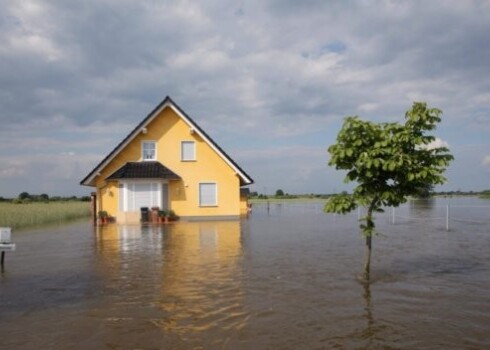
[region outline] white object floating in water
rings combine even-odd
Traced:
[[[0,243],[11,243],[11,228],[9,227],[0,227]]]
[[[15,244],[11,242],[11,228],[9,227],[0,227],[0,251],[15,251]]]
[[[0,251],[15,251],[16,248],[16,244],[12,243],[0,243]]]

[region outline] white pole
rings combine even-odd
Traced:
[[[392,207],[392,223],[394,226],[395,222],[395,207]]]
[[[446,208],[446,230],[449,231],[449,205],[447,205]]]

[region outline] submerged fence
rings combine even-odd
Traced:
[[[407,223],[417,221],[428,223],[435,223],[444,224],[445,229],[449,232],[452,222],[459,222],[471,224],[490,225],[490,206],[480,205],[453,205],[449,204],[432,206],[417,206],[415,211],[406,210],[407,205],[409,209],[410,204],[399,207],[386,208],[385,215],[390,215],[390,223],[394,225],[398,223]],[[363,208],[358,208],[358,218],[360,219],[363,214]]]
[[[384,209],[384,213],[376,213],[376,220],[394,225],[403,224],[419,224],[436,225],[448,231],[458,223],[478,225],[483,225],[490,228],[490,201],[481,200],[477,198],[467,199],[466,200],[458,199],[453,200],[444,198],[438,198],[426,200],[410,200],[406,203],[396,208],[389,207]],[[320,215],[328,215],[323,212],[325,201],[313,201],[311,202],[284,202],[280,203],[274,202],[266,202],[258,204],[254,204],[253,211],[269,215]],[[356,217],[360,220],[366,213],[365,208],[358,208],[358,210],[347,215],[347,217]],[[340,216],[333,214],[328,214],[331,215]]]

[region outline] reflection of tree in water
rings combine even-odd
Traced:
[[[386,344],[386,341],[383,335],[388,328],[388,326],[382,324],[378,321],[376,321],[373,312],[371,288],[371,282],[362,282],[363,290],[363,298],[365,303],[364,314],[363,316],[366,320],[366,325],[365,329],[361,332],[360,337],[365,343],[357,349],[384,349],[386,350],[397,349]]]
[[[364,311],[365,309],[364,317],[366,318],[367,324],[366,328],[362,333],[362,338],[369,340],[368,345],[371,345],[371,341],[375,334],[374,325],[374,320],[373,316],[372,309],[371,290],[369,281],[362,283],[364,291],[363,296],[365,302],[365,306]]]
[[[410,200],[409,204],[410,212],[411,216],[415,218],[420,217],[426,217],[430,215],[435,209],[435,204],[436,202],[434,198],[422,198],[418,199],[414,199]]]

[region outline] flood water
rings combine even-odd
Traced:
[[[155,226],[108,226],[95,229],[87,222],[12,232],[18,251],[6,253],[5,270],[0,276],[0,349],[490,349],[490,202],[475,200],[451,203],[450,227],[447,232],[445,215],[448,211],[445,200],[411,204],[378,217],[377,225],[381,233],[373,240],[372,281],[369,287],[359,283],[356,276],[362,271],[364,243],[359,234],[357,214],[339,216],[322,214],[322,203],[255,205],[253,212],[246,220],[223,222],[194,222]]]

